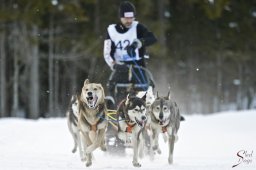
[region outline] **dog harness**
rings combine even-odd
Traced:
[[[132,133],[132,130],[136,123],[132,124],[132,125],[127,122],[126,121],[127,127],[125,131],[125,132],[130,133]]]
[[[132,133],[132,130],[133,128],[136,124],[134,121],[130,120],[129,115],[127,113],[127,107],[125,107],[125,101],[127,100],[123,99],[125,100],[122,100],[118,106],[118,109],[117,110],[121,111],[119,112],[119,116],[118,117],[120,116],[122,120],[125,120],[126,125],[127,123],[127,127],[125,131],[125,132],[130,133]],[[119,125],[118,123],[118,126],[120,129]],[[123,107],[122,108],[122,109],[119,108]]]
[[[169,124],[167,126],[163,127],[162,126],[162,131],[163,133],[167,132],[167,127]]]
[[[94,124],[93,125],[88,122],[84,116],[82,117],[84,117],[84,121],[90,126],[90,130],[96,132],[97,130],[97,125],[101,123],[105,120],[105,104],[99,104],[98,109],[97,107],[98,113],[97,111],[96,117],[97,117],[99,118],[97,122]],[[88,108],[86,104],[81,105],[85,108]]]

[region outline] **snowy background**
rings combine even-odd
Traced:
[[[162,151],[162,155],[156,155],[155,160],[151,161],[147,156],[140,161],[142,165],[141,170],[148,169],[161,169],[190,170],[200,170],[251,169],[256,169],[256,110],[249,111],[228,112],[206,116],[194,115],[196,116],[186,116],[186,121],[181,123],[181,127],[179,133],[179,139],[175,146],[174,157],[174,165],[168,165],[167,160],[167,144],[163,142],[162,137],[160,142]],[[125,157],[116,156],[97,150],[94,153],[94,159],[91,167],[86,168],[84,163],[80,161],[78,153],[72,154],[71,151],[73,146],[73,142],[68,130],[65,118],[30,120],[10,118],[0,119],[0,170],[7,170],[76,170],[89,169],[104,170],[109,169],[114,170],[127,169],[136,169],[132,164],[132,153],[130,149],[127,149],[127,153]],[[241,150],[245,150],[249,153],[253,152],[251,157],[244,158],[243,162],[233,169],[233,165],[238,163],[239,158],[236,154]],[[250,163],[246,163],[245,160],[250,160]]]

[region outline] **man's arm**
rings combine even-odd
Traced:
[[[144,25],[140,24],[138,24],[137,27],[137,39],[135,39],[131,45],[126,48],[128,55],[132,57],[133,56],[135,56],[135,49],[139,48],[139,56],[144,57],[145,53],[145,47],[154,44],[157,40],[153,33],[148,30]]]
[[[107,33],[106,39],[104,41],[104,53],[103,51],[104,58],[106,62],[113,71],[113,65],[115,64],[114,55],[113,57],[114,53],[114,44],[110,38],[109,34]]]
[[[138,32],[137,36],[140,41],[141,41],[143,47],[144,46],[149,46],[155,43],[157,40],[154,34],[150,31],[143,25],[139,23],[137,26],[137,34]]]

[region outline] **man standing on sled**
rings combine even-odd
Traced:
[[[115,71],[114,75],[111,78],[108,83],[110,95],[114,97],[114,92],[116,83],[131,83],[128,79],[129,75],[129,66],[135,66],[145,68],[145,58],[144,58],[146,51],[146,47],[154,44],[157,40],[153,33],[148,30],[144,25],[135,20],[136,13],[134,5],[127,1],[125,1],[120,4],[119,11],[120,23],[114,24],[109,25],[107,29],[107,34],[106,38],[104,42],[104,58],[106,62],[113,71]],[[142,79],[137,81],[142,82]],[[136,75],[137,79],[140,77]],[[138,71],[141,73],[141,70]]]

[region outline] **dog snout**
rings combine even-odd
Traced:
[[[147,118],[144,114],[142,117],[141,115],[141,118],[144,122]]]
[[[88,96],[92,96],[92,92],[88,92],[87,94]]]
[[[160,112],[159,117],[160,121],[161,120],[163,119],[163,114],[164,113]]]

